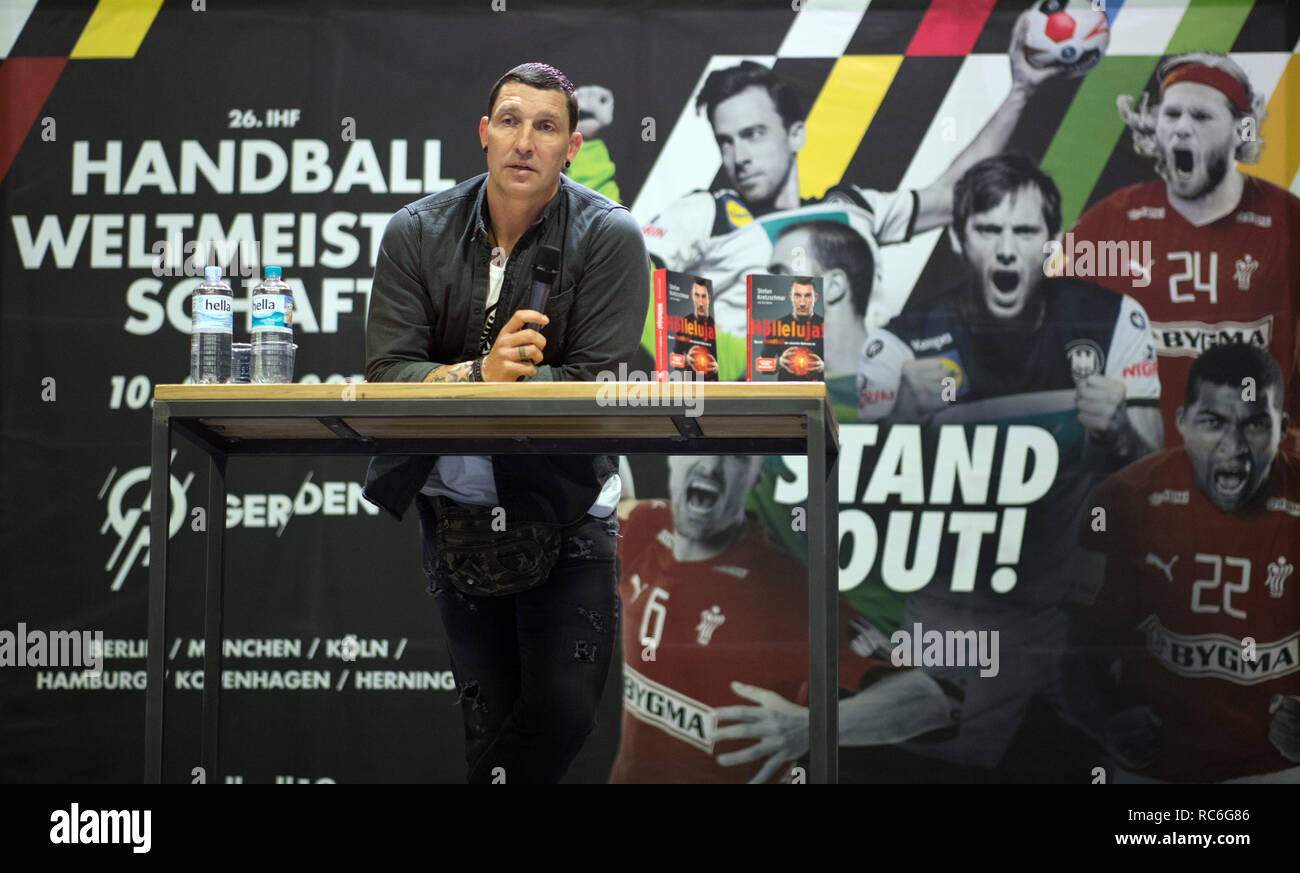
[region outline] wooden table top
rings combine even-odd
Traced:
[[[534,399],[553,398],[598,400],[612,392],[658,392],[660,396],[684,396],[700,399],[797,399],[826,397],[826,386],[820,382],[749,383],[727,382],[652,383],[648,382],[567,382],[465,383],[391,383],[231,384],[206,385],[162,384],[155,386],[155,398],[162,401],[201,400],[296,400],[370,399],[505,398],[516,397]]]
[[[825,411],[824,424],[833,444],[838,438],[824,383],[574,382],[470,383],[359,383],[295,384],[156,385],[155,400],[179,404],[230,401],[231,411],[205,406],[198,416],[186,415],[211,434],[224,440],[337,440],[350,436],[373,440],[480,438],[625,439],[681,439],[683,434],[705,439],[804,439],[807,435],[806,413],[765,408],[764,402],[818,400]],[[365,403],[351,403],[323,418],[307,404],[301,413],[279,402],[265,414],[253,414],[241,403],[267,401],[493,400],[514,399],[525,401],[524,410],[441,415],[427,404],[412,408],[411,414],[393,415],[391,409],[372,412]],[[546,400],[566,401],[564,411],[547,409]],[[730,400],[725,415],[707,401]],[[592,407],[574,411],[573,402],[589,401]],[[609,415],[615,405],[632,414]],[[657,392],[658,403],[645,401]]]

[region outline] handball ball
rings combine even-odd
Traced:
[[[1109,28],[1106,15],[1087,0],[1040,0],[1028,12],[1029,21],[1024,43],[1025,54],[1030,63],[1038,68],[1065,67],[1073,77],[1082,75],[1099,61],[1109,42]]]

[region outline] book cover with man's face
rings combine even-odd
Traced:
[[[659,371],[689,373],[693,378],[716,382],[718,377],[716,332],[713,311],[713,286],[711,280],[689,274],[670,271],[656,271],[656,295],[662,299],[663,313],[663,360],[656,364]]]
[[[748,380],[755,382],[778,381],[824,381],[824,314],[821,277],[752,274],[748,277],[747,328],[749,353]]]

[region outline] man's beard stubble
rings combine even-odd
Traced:
[[[1019,359],[1007,353],[1012,349],[1019,348],[1023,342],[1041,326],[1041,321],[1045,314],[1046,301],[1044,297],[1045,289],[1040,285],[1033,291],[1020,312],[1012,318],[1000,318],[990,313],[983,297],[982,278],[970,273],[965,290],[959,299],[960,316],[968,326],[976,346],[986,350],[988,359],[996,370],[1001,363]]]
[[[1229,169],[1229,160],[1221,154],[1210,160],[1207,166],[1205,183],[1201,187],[1186,195],[1179,195],[1188,200],[1196,200],[1206,197],[1214,192],[1225,179]],[[1175,184],[1175,175],[1172,150],[1169,157],[1161,162],[1160,174],[1168,184]]]
[[[764,215],[771,212],[776,211],[776,200],[785,189],[792,175],[796,171],[797,163],[793,154],[788,162],[786,171],[782,175],[780,179],[765,197],[748,201],[746,205],[754,216]],[[733,175],[731,179],[732,185],[738,191],[742,190]]]

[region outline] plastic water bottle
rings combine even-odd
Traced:
[[[251,379],[253,383],[283,383],[292,381],[293,361],[293,291],[281,278],[281,267],[268,265],[264,271],[264,280],[254,288],[252,297],[251,360]]]
[[[192,293],[191,361],[190,370],[191,382],[199,384],[228,383],[231,378],[231,354],[233,323],[233,293],[231,287],[223,281],[221,266],[207,266],[204,270],[204,280]]]

